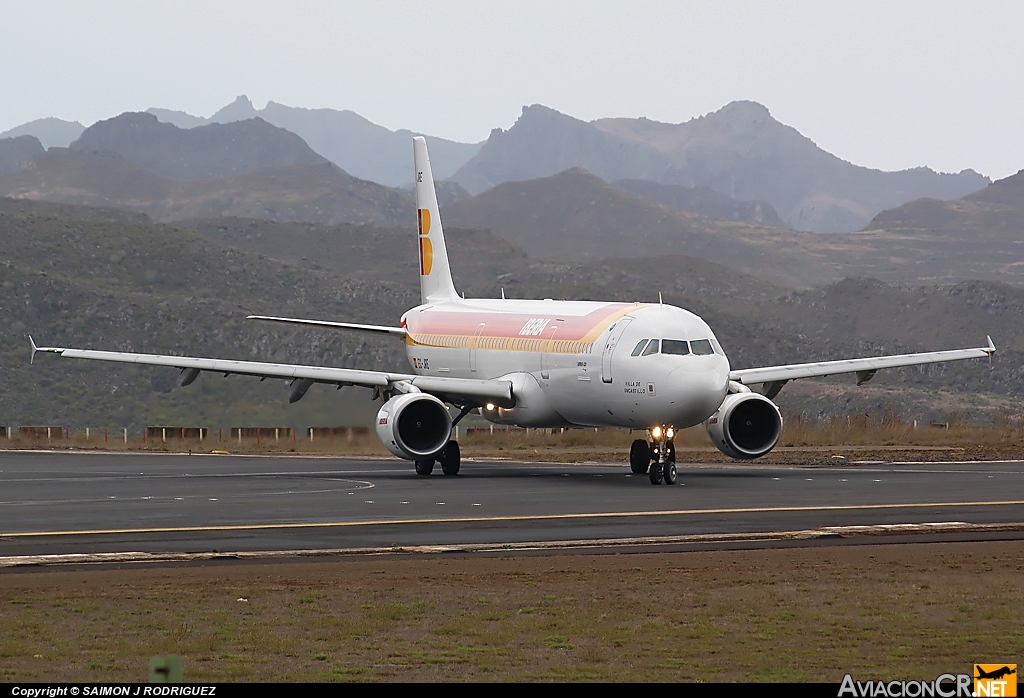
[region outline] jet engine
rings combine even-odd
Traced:
[[[452,419],[445,405],[434,396],[423,393],[406,393],[392,398],[383,405],[377,414],[376,429],[377,436],[389,451],[398,457],[410,460],[426,459],[438,455],[448,443],[452,427]]]
[[[781,435],[782,429],[782,418],[777,406],[769,399],[758,393],[746,392],[727,395],[717,412],[707,420],[706,426],[709,436],[716,447],[730,457],[741,459],[753,459],[764,455],[773,449]]]

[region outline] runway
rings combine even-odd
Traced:
[[[681,466],[676,486],[652,486],[646,476],[634,476],[626,466],[465,461],[458,477],[417,477],[409,464],[396,460],[371,461],[333,458],[71,453],[0,451],[0,557],[123,552],[186,553],[404,548],[418,546],[461,546],[467,549],[518,549],[526,543],[553,545],[561,541],[618,541],[621,547],[669,544],[676,546],[727,545],[778,538],[777,533],[855,527],[939,524],[927,537],[1023,537],[1024,524],[1024,461],[913,464],[855,463],[824,467],[686,464]]]

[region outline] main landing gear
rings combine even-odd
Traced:
[[[446,475],[457,475],[460,469],[461,461],[461,457],[460,448],[458,442],[450,439],[446,446],[436,458],[424,459],[415,461],[415,470],[417,475],[426,476],[432,474],[435,462],[440,462],[442,472]]]
[[[648,473],[652,484],[675,484],[677,479],[676,460],[676,452],[673,440],[675,430],[671,427],[659,427],[649,429],[650,440],[637,439],[632,443],[630,451],[630,463],[631,471],[635,474]]]

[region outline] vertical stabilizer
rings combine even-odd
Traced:
[[[421,299],[422,303],[454,300],[458,298],[452,279],[450,269],[425,139],[421,136],[413,137],[415,173],[415,183],[420,269]]]

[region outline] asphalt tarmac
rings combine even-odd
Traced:
[[[908,536],[915,540],[955,540],[1024,537],[1024,461],[896,464],[871,462],[822,467],[680,464],[678,484],[653,486],[646,476],[631,475],[627,466],[464,461],[459,476],[416,476],[411,465],[396,459],[375,461],[337,458],[41,452],[0,451],[0,557],[138,551],[150,553],[308,550],[491,545],[500,550],[532,542],[613,540],[620,546],[671,544],[677,547],[700,547],[699,537],[724,537],[736,545],[775,533],[847,527],[937,524],[936,534]],[[993,533],[954,533],[960,523],[992,527]]]

